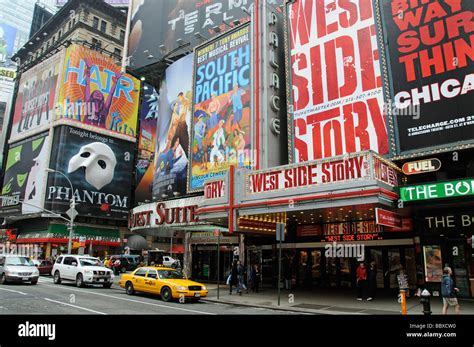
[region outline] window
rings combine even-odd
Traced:
[[[5,258],[4,257],[0,257],[0,266],[3,266],[5,262]]]
[[[156,279],[157,278],[157,274],[156,270],[148,270],[148,272],[147,277],[150,278]]]
[[[58,257],[60,258],[57,258],[56,262],[57,264],[61,264],[62,263],[63,257]]]
[[[70,257],[66,257],[64,260],[63,266],[64,265],[72,265],[73,262],[77,262],[76,263],[78,262],[74,259],[76,258]]]
[[[114,53],[115,55],[120,56],[122,55],[122,51],[120,49],[116,48],[115,47]]]
[[[98,29],[99,27],[99,18],[97,17],[93,17],[93,27],[94,29]]]
[[[107,28],[107,22],[103,21],[101,21],[101,24],[100,31],[105,33]]]
[[[123,41],[125,40],[125,32],[124,30],[120,30],[120,40]]]
[[[62,30],[59,30],[58,35],[58,37],[59,39],[62,35]]]
[[[71,30],[72,25],[72,21],[71,20],[68,24],[68,31]]]
[[[92,47],[90,48],[98,50],[101,48],[101,41],[98,40],[94,38],[92,38]]]
[[[147,270],[143,268],[138,269],[135,273],[134,276],[145,277],[146,275]]]

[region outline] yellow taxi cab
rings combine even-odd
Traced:
[[[128,295],[132,295],[136,292],[143,292],[161,295],[162,300],[167,302],[173,299],[178,299],[183,298],[188,299],[192,299],[196,301],[203,297],[207,296],[208,292],[207,288],[202,284],[189,280],[182,272],[172,268],[151,266],[147,267],[141,267],[129,274],[123,274],[118,282],[119,286],[125,289]]]

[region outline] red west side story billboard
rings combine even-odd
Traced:
[[[371,0],[345,1],[298,0],[289,4],[287,9],[289,38],[288,57],[291,86],[289,93],[289,124],[293,124],[294,132],[289,144],[292,148],[291,161],[302,162],[372,149],[382,155],[388,153],[388,141],[386,124],[383,112],[383,94],[374,16]]]

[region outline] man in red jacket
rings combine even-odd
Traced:
[[[364,293],[365,293],[365,291],[367,280],[367,270],[364,263],[362,262],[361,262],[358,267],[356,273],[357,280],[356,284],[357,288],[357,300],[361,301]]]

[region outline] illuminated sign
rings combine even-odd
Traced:
[[[428,200],[442,198],[453,198],[474,195],[474,179],[466,179],[455,181],[445,182],[404,187],[400,187],[400,199],[407,202],[413,201]]]
[[[206,200],[210,199],[214,199],[223,198],[225,195],[225,183],[222,179],[221,181],[214,181],[206,182],[204,186],[204,197]]]
[[[432,159],[420,160],[418,161],[408,162],[403,165],[402,170],[406,175],[410,175],[419,174],[437,171],[441,168],[441,162],[439,159],[433,158]]]
[[[319,185],[342,182],[360,179],[370,179],[369,158],[366,154],[349,157],[340,157],[329,160],[308,162],[304,164],[277,167],[271,170],[254,171],[246,176],[246,181],[248,193],[252,194],[265,193],[276,191],[300,188],[304,188]]]
[[[377,207],[375,211],[376,217],[376,224],[385,226],[390,227],[402,227],[402,218],[400,215],[393,212],[378,208]]]

